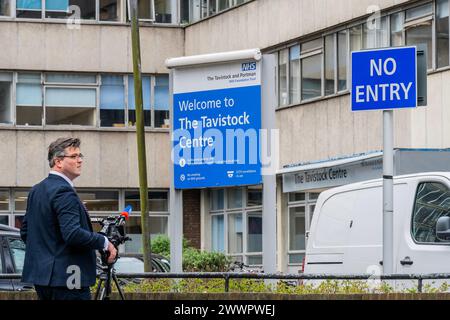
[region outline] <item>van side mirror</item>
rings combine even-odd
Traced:
[[[448,242],[449,240],[450,242],[450,217],[446,216],[443,216],[438,219],[436,223],[436,236],[439,240]]]

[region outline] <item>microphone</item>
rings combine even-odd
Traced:
[[[122,225],[125,221],[129,219],[129,215],[130,215],[132,211],[132,207],[133,206],[129,205],[125,207],[125,208],[120,214],[118,225]]]

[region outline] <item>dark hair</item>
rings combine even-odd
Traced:
[[[48,159],[50,168],[52,168],[55,164],[55,158],[60,157],[65,155],[65,149],[69,147],[79,148],[81,143],[80,139],[78,138],[58,138],[58,139],[50,144],[48,148]]]

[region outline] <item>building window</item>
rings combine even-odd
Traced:
[[[436,67],[439,68],[445,67],[449,65],[449,5],[448,0],[436,0],[436,46],[437,56]]]
[[[288,260],[290,265],[297,265],[301,264],[306,251],[307,239],[315,206],[319,193],[291,192],[288,197],[288,243]]]
[[[335,49],[335,38],[334,34],[325,37],[325,95],[335,94],[335,83],[336,65],[335,56],[336,58]]]
[[[142,253],[142,239],[141,216],[134,215],[130,216],[125,226],[125,230],[127,234],[132,240],[125,242],[124,247],[124,251],[128,253]],[[149,220],[149,226],[150,238],[153,239],[160,235],[168,235],[168,217],[158,217],[150,215]]]
[[[225,251],[224,240],[225,242],[224,231],[224,216],[222,215],[212,215],[211,220],[211,232],[212,246],[211,244],[212,251],[220,252],[224,252]]]
[[[262,252],[262,214],[261,210],[256,212],[252,212],[248,213],[247,218],[247,252],[252,253],[257,253]],[[254,262],[250,264],[255,264]]]
[[[350,35],[350,51],[359,51],[362,47],[362,26],[360,25],[354,27],[349,29]]]
[[[0,218],[0,223],[1,225],[5,225],[9,226],[9,216],[7,215],[2,215],[1,213]]]
[[[0,16],[10,16],[11,14],[11,0],[1,0],[0,3]]]
[[[404,24],[404,12],[400,12],[391,15],[391,23],[390,21],[391,27],[391,46],[402,46],[404,42],[403,34]]]
[[[99,19],[102,21],[120,21],[122,1],[118,0],[100,0],[99,5]]]
[[[153,190],[148,192],[149,220],[149,230],[151,239],[152,239],[159,235],[168,235],[169,204],[168,191],[159,191]],[[140,213],[141,209],[140,204],[140,195],[139,190],[125,190],[124,194],[125,202],[125,206],[132,205],[132,215],[126,225],[126,233],[134,240],[125,243],[125,252],[142,253],[142,241],[141,220]]]
[[[242,203],[243,197],[243,196],[242,192],[243,188],[235,188],[231,189],[228,189],[226,193],[227,193],[227,208],[229,209],[233,209],[242,208],[243,202]]]
[[[97,81],[95,75],[63,74],[46,74],[44,87],[45,93],[45,116],[47,125],[73,125],[94,126],[96,122],[97,88]]]
[[[21,18],[42,18],[42,0],[16,0],[16,17]]]
[[[250,0],[180,0],[181,23],[192,23],[207,17],[241,4]]]
[[[12,124],[11,102],[12,100],[11,90],[12,86],[12,73],[0,73],[0,123]]]
[[[262,199],[262,186],[253,186],[251,187],[219,189],[210,190],[210,194],[211,246],[212,251],[218,251],[227,253],[233,261],[240,261],[252,265],[262,265],[262,215],[261,211]]]
[[[433,68],[432,30],[433,19],[432,12],[432,3],[406,10],[405,31],[406,45],[410,45],[425,44],[428,50],[427,65],[429,69]]]
[[[15,190],[14,193],[14,211],[18,211],[25,212],[27,207],[27,203],[28,193],[30,192],[23,190]]]
[[[450,192],[446,186],[440,183],[435,182],[419,183],[416,194],[412,220],[412,228],[411,233],[415,241],[422,243],[431,243],[440,242],[436,235],[436,222],[440,217],[449,215],[450,207]]]
[[[89,212],[119,212],[119,191],[97,190],[78,190],[77,192],[79,197],[85,205]]]
[[[338,65],[338,80],[337,78],[338,84],[338,91],[343,91],[347,89],[347,81],[348,59],[348,42],[347,31],[345,30],[339,32],[337,36],[338,42],[338,61],[337,59]]]
[[[170,0],[154,0],[155,12],[155,21],[158,23],[171,23],[172,21],[171,8],[171,4]]]
[[[88,20],[96,20],[96,1],[76,0],[45,0],[45,17],[48,18],[66,19],[70,17],[75,17],[79,19]]]
[[[38,73],[19,73],[17,77],[16,94],[16,124],[21,125],[42,125],[43,112],[42,101],[42,96],[41,75]]]
[[[27,190],[15,189],[17,190],[13,190],[13,196],[14,202],[13,215],[14,227],[21,229],[23,220],[26,210],[27,206],[27,202],[29,191]]]
[[[243,240],[242,219],[242,213],[238,213],[236,214],[232,214],[228,215],[228,251],[230,255],[237,254],[243,254]]]
[[[202,18],[206,18],[217,13],[217,0],[201,0],[201,16]]]
[[[150,101],[151,96],[150,92],[151,86],[151,76],[142,76],[142,87],[143,99],[144,121],[144,126],[151,126],[151,107],[150,109],[151,99]],[[129,126],[136,126],[136,114],[134,88],[134,78],[130,75],[128,78],[128,110]]]
[[[169,203],[168,192],[166,191],[150,191],[149,194],[149,211],[152,212],[168,213],[169,209]]]
[[[363,32],[363,48],[374,48],[387,47],[389,40],[389,34],[388,30],[387,17],[383,16],[367,23],[364,23],[362,28]]]
[[[149,211],[152,212],[169,213],[169,200],[167,191],[148,191],[148,201]],[[125,206],[131,205],[133,212],[140,212],[141,209],[140,204],[140,194],[138,190],[133,191],[125,191]]]
[[[7,190],[0,190],[0,211],[8,211],[10,210],[9,195],[9,191]]]
[[[281,106],[285,106],[289,104],[288,87],[288,49],[285,49],[280,51],[278,55],[279,75],[279,105]]]
[[[320,38],[315,40],[301,44],[301,100],[308,100],[322,96],[322,38]]]
[[[123,76],[102,75],[101,79],[100,96],[100,126],[105,127],[125,127],[125,89]]]
[[[306,250],[305,239],[306,234],[305,213],[305,206],[298,206],[289,208],[289,252],[304,251]],[[296,254],[294,253],[289,255],[289,263],[302,263],[303,254]]]
[[[154,4],[152,0],[138,0],[138,11],[139,19],[144,20],[154,20],[154,8],[153,6]]]
[[[114,21],[120,21],[123,0],[97,0],[99,1],[90,0],[16,0],[16,16],[19,18],[29,18],[40,19],[44,18],[55,19],[66,19],[71,18],[85,20]],[[0,9],[1,11],[3,7],[5,11],[9,11],[10,1],[1,1]],[[45,14],[42,9],[45,3]]]
[[[295,104],[300,102],[300,45],[296,45],[289,49],[289,104]]]
[[[415,18],[425,17],[431,15],[433,10],[432,3],[429,3],[419,6],[406,10],[406,20],[417,19]]]
[[[169,75],[155,75],[154,98],[155,96],[154,103],[154,114],[155,122],[154,124],[156,128],[170,128],[169,107]]]
[[[66,73],[47,73],[43,74],[45,81],[41,80],[41,73],[17,73],[15,102],[17,125],[67,125],[113,127],[128,127],[135,126],[136,120],[133,77],[129,75],[105,75]],[[170,128],[169,99],[169,80],[168,75],[161,75],[151,76],[142,76],[144,123],[146,127]],[[10,108],[11,94],[14,83],[13,79],[15,74],[0,73],[0,123],[10,123],[14,121]],[[97,110],[100,117],[97,125]],[[45,94],[45,103],[43,107],[43,98]],[[154,124],[151,123],[154,117]]]
[[[222,210],[224,209],[224,189],[214,189],[210,191],[210,209],[211,211]]]
[[[250,186],[248,187],[247,188],[247,207],[260,206],[262,205],[262,187],[260,186]]]

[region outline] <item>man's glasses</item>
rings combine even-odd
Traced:
[[[81,154],[67,155],[60,156],[61,158],[65,158],[65,157],[73,159],[73,160],[80,159],[82,160],[84,157],[84,155],[80,153]]]

